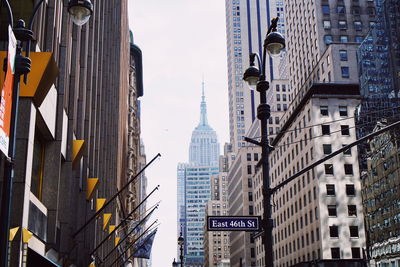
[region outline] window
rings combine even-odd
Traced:
[[[350,134],[349,125],[341,125],[341,134],[347,136],[351,135]]]
[[[330,10],[329,5],[322,5],[322,13],[325,15],[329,15],[330,14]]]
[[[324,165],[325,167],[325,174],[329,175],[333,175],[334,173],[333,169],[333,165],[331,164],[326,164]]]
[[[339,115],[343,117],[346,116],[348,116],[347,107],[348,106],[339,106]]]
[[[331,21],[327,20],[324,20],[323,22],[323,26],[325,30],[327,30],[331,29]]]
[[[333,38],[332,35],[326,35],[325,34],[324,39],[325,44],[331,44],[333,42]]]
[[[346,12],[345,6],[342,5],[338,5],[337,8],[337,13],[340,14],[345,14]]]
[[[368,7],[367,10],[367,14],[371,16],[374,16],[375,14],[375,8],[373,7]]]
[[[352,14],[355,15],[360,15],[361,14],[360,9],[360,7],[358,6],[353,6],[352,9]]]
[[[247,167],[247,174],[252,174],[252,167],[253,166],[249,165]]]
[[[328,216],[334,217],[338,216],[337,215],[336,205],[328,205]]]
[[[355,36],[354,42],[355,41],[357,43],[362,43],[364,39],[364,37],[362,36],[357,36],[359,35]]]
[[[336,247],[332,248],[331,249],[331,253],[332,259],[340,259],[340,248]]]
[[[352,164],[344,164],[344,167],[345,175],[353,175],[353,169]]]
[[[330,233],[330,237],[333,238],[337,238],[339,237],[338,226],[334,225],[333,226],[329,226]]]
[[[347,50],[340,50],[339,52],[340,60],[343,61],[347,61],[348,59],[348,57]]]
[[[330,196],[335,196],[335,185],[333,184],[326,184],[327,195]]]
[[[332,148],[331,144],[323,144],[323,151],[325,155],[331,154],[332,152]]]
[[[253,201],[253,196],[252,192],[248,192],[248,199],[249,201]]]
[[[342,30],[348,29],[347,28],[347,21],[339,21],[338,24],[338,28]]]
[[[355,258],[353,259],[358,258],[356,259],[361,258],[360,252],[360,248],[356,247],[352,248],[351,247],[352,254],[352,258]]]
[[[330,135],[330,125],[321,125],[322,133],[322,135]]]
[[[251,161],[251,153],[247,153],[247,161]]]
[[[354,29],[357,31],[361,31],[362,29],[362,22],[360,21],[354,21]]]
[[[44,144],[39,136],[39,132],[36,132],[35,135],[33,151],[32,169],[31,188],[32,193],[40,200],[42,200],[42,194],[43,176],[44,164],[45,148]]]
[[[357,215],[356,205],[348,205],[348,216],[354,217],[358,216]]]
[[[354,184],[346,184],[346,192],[347,196],[355,196],[355,188]]]
[[[347,43],[348,41],[348,36],[346,35],[341,35],[339,39],[341,43]]]
[[[320,106],[320,112],[322,116],[328,116],[328,106]]]
[[[357,238],[359,237],[358,226],[349,226],[350,233],[350,237],[353,238]]]
[[[258,161],[258,153],[254,153],[254,161]]]
[[[348,149],[343,152],[343,155],[347,156],[351,156],[351,148]],[[343,147],[347,145],[345,144],[343,144]]]

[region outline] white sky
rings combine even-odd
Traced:
[[[130,27],[133,32],[135,44],[139,46],[143,52],[144,82],[144,95],[141,99],[142,103],[142,135],[145,145],[147,160],[150,161],[157,153],[161,153],[161,158],[153,163],[146,171],[148,179],[148,192],[152,191],[155,186],[160,184],[160,189],[151,196],[149,205],[161,199],[161,206],[152,217],[150,223],[157,218],[161,224],[155,239],[152,252],[153,267],[161,267],[172,266],[173,259],[176,255],[176,168],[178,162],[187,162],[191,133],[199,121],[200,113],[201,90],[202,76],[205,76],[205,90],[208,112],[208,122],[217,132],[222,152],[224,143],[229,140],[229,133],[226,46],[225,19],[225,1],[219,0],[130,0],[129,13]]]

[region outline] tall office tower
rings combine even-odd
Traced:
[[[263,47],[263,41],[271,19],[276,16],[281,17],[278,26],[278,31],[285,33],[285,21],[283,9],[283,0],[272,0],[268,1],[252,0],[226,0],[226,18],[228,73],[229,107],[230,142],[235,153],[243,146],[247,145],[243,138],[253,123],[256,119],[256,109],[259,102],[259,98],[256,91],[249,88],[242,79],[244,71],[249,64],[249,57],[250,53],[256,53],[261,54]],[[279,67],[281,59],[280,57],[269,60],[267,64],[267,79],[271,81],[275,79],[281,79],[279,72]],[[273,90],[269,90],[267,94],[274,94]],[[274,106],[271,110],[276,111]]]
[[[16,148],[17,152],[13,163],[15,172],[12,196],[11,228],[20,227],[11,247],[11,266],[23,266],[24,260],[28,266],[88,266],[93,260],[91,251],[105,238],[105,242],[95,253],[96,259],[103,258],[115,247],[114,237],[109,240],[101,222],[93,221],[75,235],[77,231],[95,212],[96,199],[109,199],[127,182],[128,134],[128,104],[129,90],[136,90],[136,97],[140,96],[143,88],[133,80],[138,79],[140,62],[136,61],[136,74],[131,68],[127,5],[128,1],[100,0],[92,1],[94,11],[89,21],[83,26],[74,25],[67,11],[68,1],[43,1],[33,22],[34,43],[31,47],[32,65],[27,84],[21,83],[21,92],[26,89],[32,95],[19,98]],[[103,212],[112,214],[109,224],[117,225],[125,218],[128,193],[126,189],[119,199],[107,206]],[[28,23],[35,1],[27,0],[11,1],[15,21],[22,17]],[[7,19],[3,15],[0,24],[0,47],[6,47]],[[24,244],[21,235],[22,227],[34,234],[28,244]],[[116,249],[103,264],[109,266],[111,258],[115,259],[119,256]],[[1,155],[0,181],[4,181],[4,159]],[[6,9],[2,6],[2,16]],[[27,262],[22,258],[27,254]],[[92,188],[96,180],[98,185]]]
[[[229,248],[230,244],[229,239],[229,231],[207,231],[207,227],[205,224],[204,229],[204,244],[205,262],[205,266],[218,266],[218,264],[222,264],[224,262],[229,262],[230,256]],[[228,187],[227,173],[222,171],[217,175],[212,176],[211,179],[212,183],[211,188],[211,199],[207,203],[206,212],[206,216],[226,216],[228,213],[228,201],[227,197],[228,195],[227,191]]]
[[[398,44],[400,36],[400,2],[390,0],[377,0],[376,22],[358,50],[360,85],[362,99],[357,114],[357,134],[362,137],[391,123],[400,119],[400,48]],[[396,190],[397,186],[395,181],[399,181],[399,141],[398,130],[393,130],[379,135],[369,142],[362,143],[358,147],[359,153],[360,167],[362,174],[363,203],[366,217],[367,247],[369,255],[376,266],[380,266],[400,264],[399,251],[393,248],[399,247],[400,233],[400,223],[398,219],[399,207],[398,202],[400,197]]]
[[[230,167],[228,178],[229,215],[234,216],[242,216],[255,215],[254,207],[253,180],[252,178],[256,170],[256,165],[260,159],[260,147],[242,147],[236,156],[235,160]],[[230,233],[230,254],[231,266],[256,266],[256,258],[255,245],[250,233],[242,231],[234,231]]]
[[[189,151],[189,163],[182,163],[178,164],[177,172],[178,184],[177,182],[178,200],[178,234],[182,231],[185,242],[184,246],[185,266],[204,266],[204,235],[205,211],[207,201],[211,200],[211,176],[219,174],[219,145],[216,133],[209,125],[207,121],[207,113],[204,92],[204,82],[203,84],[202,99],[200,107],[200,120],[199,125],[193,130]]]
[[[358,52],[360,87],[362,101],[357,114],[357,135],[361,137],[371,133],[375,126],[375,122],[385,119],[392,118],[399,118],[400,102],[400,49],[398,45],[400,36],[399,30],[400,26],[399,20],[397,19],[400,15],[398,1],[382,0],[376,0],[376,22],[367,36],[360,46]],[[367,162],[369,146],[366,142],[358,145],[361,168],[365,172],[367,169]]]
[[[400,223],[399,219],[400,209],[400,192],[399,188],[400,174],[400,137],[398,129],[393,129],[374,137],[369,143],[370,147],[367,170],[363,173],[362,180],[362,189],[368,239],[368,250],[371,261],[371,266],[395,266],[400,264]],[[391,121],[378,121],[373,131],[375,131],[387,126]]]
[[[355,1],[325,0],[323,1],[285,1],[285,8],[287,52],[286,56],[291,99],[291,103],[280,122],[280,131],[271,144],[276,148],[270,155],[270,176],[272,188],[316,160],[356,140],[353,115],[356,107],[359,103],[358,77],[356,57],[357,48],[369,29],[369,25],[374,21],[374,2],[365,0]],[[357,153],[356,149],[352,149],[323,163],[306,173],[276,192],[273,199],[274,238],[274,261],[277,266],[285,266],[315,259],[342,259],[361,258],[365,242]],[[258,214],[263,215],[262,196],[262,174],[260,169],[255,178],[255,204]],[[261,265],[272,259],[264,259],[264,247],[259,237],[256,241],[257,264]],[[346,187],[354,188],[354,194],[348,194]]]
[[[204,91],[204,81],[202,87],[203,85],[200,117],[200,121],[198,125],[192,133],[191,141],[189,149],[189,163],[193,165],[203,165],[218,166],[219,160],[219,145],[215,131],[209,126],[207,119],[207,112]]]

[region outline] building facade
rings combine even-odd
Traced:
[[[253,177],[256,170],[256,166],[261,157],[260,155],[261,149],[258,147],[252,147],[242,147],[236,156],[234,161],[230,167],[228,175],[228,190],[229,212],[229,216],[241,216],[256,215],[254,208]],[[231,266],[256,266],[255,243],[251,233],[242,231],[232,231],[230,234],[230,256]]]
[[[68,1],[44,1],[33,24],[34,40],[32,47],[32,70],[28,77],[28,86],[33,86],[35,72],[39,66],[40,51],[51,51],[50,68],[57,67],[59,74],[42,101],[32,97],[20,97],[19,106],[14,181],[13,188],[11,227],[20,227],[11,245],[11,266],[22,266],[24,250],[28,251],[27,266],[87,266],[94,260],[103,259],[115,246],[114,237],[108,240],[93,253],[93,249],[108,235],[108,225],[117,225],[125,216],[135,200],[126,192],[105,208],[104,213],[111,214],[109,222],[103,231],[103,213],[100,219],[91,223],[81,231],[76,232],[95,212],[98,200],[109,199],[123,186],[137,169],[136,158],[127,161],[128,155],[137,157],[139,149],[138,144],[140,129],[128,130],[135,122],[138,110],[134,100],[144,94],[140,81],[141,61],[130,62],[130,51],[127,6],[127,1],[95,1],[93,15],[85,26],[74,26],[67,11]],[[27,21],[32,11],[34,1],[18,0],[11,3],[16,19],[21,18]],[[28,244],[22,244],[21,227],[29,230],[33,235]],[[116,249],[105,262],[110,263],[120,257]],[[7,26],[2,16],[1,31],[5,32]],[[6,48],[4,38],[8,35],[1,34],[2,48]],[[141,193],[135,193],[134,198],[139,197]],[[43,76],[44,80],[51,76]],[[135,150],[132,154],[130,148]]]
[[[184,265],[190,267],[199,266],[203,266],[205,261],[204,244],[204,228],[207,202],[211,199],[211,176],[219,174],[219,145],[216,133],[209,125],[207,119],[207,112],[204,91],[204,84],[203,82],[202,99],[200,106],[200,120],[198,126],[193,130],[189,150],[189,163],[179,163],[177,169],[177,205],[178,219],[177,223],[178,233],[182,232],[185,241],[184,246]]]
[[[249,88],[243,80],[243,75],[244,71],[249,65],[249,55],[252,53],[262,54],[263,42],[266,33],[271,20],[274,17],[279,16],[278,30],[285,35],[285,25],[284,2],[280,0],[261,1],[239,0],[226,0],[226,7],[227,56],[229,103],[230,142],[235,153],[243,146],[247,145],[243,138],[250,128],[252,124],[256,119],[256,109],[259,103],[257,92]],[[279,68],[282,58],[272,58],[267,63],[267,80],[281,79]],[[273,90],[267,92],[272,96]],[[285,76],[285,71],[283,71],[281,76]],[[275,107],[271,107],[273,111],[276,111]]]
[[[372,266],[396,266],[400,264],[400,208],[399,204],[400,198],[399,190],[400,166],[400,140],[398,131],[392,130],[376,136],[369,142],[370,148],[368,155],[368,169],[363,173],[362,180],[362,187],[363,203],[365,211],[367,233],[368,251]],[[374,132],[388,125],[389,120],[384,122],[377,122]]]

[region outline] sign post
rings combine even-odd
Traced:
[[[261,227],[260,228],[261,216],[207,216],[207,230],[210,231],[259,231]]]

